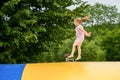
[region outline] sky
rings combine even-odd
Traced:
[[[89,4],[94,5],[95,3],[99,3],[107,5],[117,6],[116,7],[120,13],[120,0],[81,0],[83,1],[87,1]],[[74,10],[76,6],[71,6],[68,8],[72,10],[73,8]]]
[[[86,1],[90,4],[93,5],[97,2],[108,5],[116,6],[117,7],[119,12],[120,12],[120,0],[84,0],[82,1]]]

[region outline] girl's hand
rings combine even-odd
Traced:
[[[84,22],[87,21],[90,17],[91,16],[86,16],[82,18],[83,23]]]
[[[88,37],[92,36],[91,35],[91,32],[87,32],[86,35]]]
[[[84,18],[88,19],[90,18],[90,17],[89,15]]]

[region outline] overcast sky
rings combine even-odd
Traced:
[[[82,1],[86,1],[92,5],[93,5],[97,2],[108,5],[112,5],[117,7],[119,12],[120,12],[120,0],[84,0]]]
[[[120,12],[120,0],[81,0],[83,1],[87,1],[89,4],[94,5],[95,3],[99,3],[109,5],[116,6],[117,7],[119,12]],[[75,8],[75,6],[70,6],[69,9],[71,9],[71,10]]]

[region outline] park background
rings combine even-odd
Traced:
[[[99,3],[92,5],[85,1],[77,0],[0,0],[0,63],[28,63],[49,62],[61,62],[65,61],[65,59],[64,55],[71,52],[72,44],[74,42],[75,36],[75,28],[73,24],[73,22],[74,18],[79,17],[83,17],[91,14],[91,18],[86,22],[82,24],[84,26],[85,30],[92,32],[92,36],[89,38],[86,37],[84,42],[82,46],[82,56],[81,61],[120,61],[120,13],[116,7],[116,6],[107,5]],[[70,7],[75,5],[74,9]],[[76,57],[77,55],[77,50],[75,55]]]

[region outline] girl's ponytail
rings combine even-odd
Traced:
[[[76,21],[80,23],[87,21],[90,17],[91,16],[85,16],[87,17],[79,18],[75,18],[74,21]]]
[[[81,19],[82,23],[83,22],[87,21],[90,17],[91,16],[87,16],[82,18]]]

